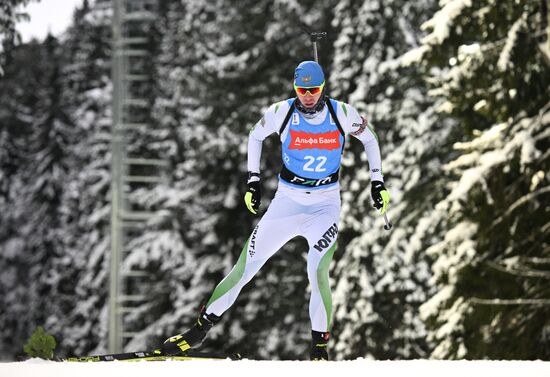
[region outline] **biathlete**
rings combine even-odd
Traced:
[[[183,333],[168,338],[161,347],[162,352],[173,355],[180,354],[199,345],[213,325],[219,321],[223,313],[231,307],[242,289],[271,257],[287,242],[297,236],[303,236],[308,242],[307,270],[311,291],[309,306],[312,340],[310,355],[311,360],[329,360],[327,346],[332,317],[332,305],[329,278],[329,267],[336,248],[341,201],[338,177],[345,136],[351,134],[363,143],[368,160],[371,179],[371,193],[374,204],[381,214],[385,214],[389,201],[389,195],[384,185],[378,139],[366,118],[360,116],[355,107],[329,98],[325,94],[325,78],[321,66],[313,61],[304,61],[295,68],[294,87],[297,97],[272,104],[250,133],[248,144],[248,189],[244,198],[246,206],[251,213],[258,214],[261,198],[260,160],[263,139],[276,132],[282,144],[282,168],[280,172],[278,188],[273,200],[241,251],[238,261],[230,272],[216,287],[193,327]]]

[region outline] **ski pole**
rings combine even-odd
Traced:
[[[385,230],[389,230],[391,229],[393,225],[392,224],[389,220],[386,213],[384,213],[384,217],[385,223],[384,228]]]

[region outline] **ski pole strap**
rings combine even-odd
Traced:
[[[319,179],[314,179],[302,177],[292,172],[283,164],[281,171],[279,175],[281,179],[291,184],[307,187],[318,187],[338,182],[339,174],[339,169],[332,174],[326,177]]]
[[[283,135],[282,134],[291,116],[294,111],[295,107],[295,104],[296,98],[292,103],[281,126],[279,131],[279,135]]]

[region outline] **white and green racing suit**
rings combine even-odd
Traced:
[[[332,304],[329,280],[329,266],[336,249],[340,209],[340,192],[337,177],[346,134],[351,134],[363,143],[367,156],[372,180],[383,181],[379,145],[376,135],[366,119],[360,116],[356,109],[346,103],[330,100],[341,127],[337,126],[325,104],[324,109],[313,114],[303,114],[295,108],[282,132],[281,127],[290,109],[293,98],[272,105],[251,131],[248,143],[248,171],[260,173],[260,161],[263,139],[276,132],[281,140],[283,165],[275,197],[255,228],[243,248],[236,264],[227,276],[218,284],[206,306],[206,313],[220,316],[234,303],[241,290],[261,268],[283,245],[296,236],[304,236],[309,246],[307,261],[307,271],[311,289],[309,308],[312,330],[320,332],[330,332],[332,312]]]

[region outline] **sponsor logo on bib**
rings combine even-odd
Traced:
[[[338,130],[329,132],[316,134],[296,131],[290,130],[291,140],[289,147],[290,150],[317,149],[321,149],[332,150],[341,148],[340,139],[340,133]]]

